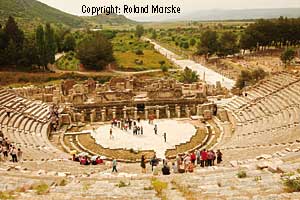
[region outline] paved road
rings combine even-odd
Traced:
[[[198,73],[201,79],[203,79],[205,75],[205,81],[210,84],[214,84],[217,82],[215,81],[220,81],[222,86],[226,87],[226,88],[230,89],[234,86],[235,82],[235,81],[224,76],[208,68],[207,68],[200,64],[192,60],[186,60],[188,59],[181,60],[180,57],[167,49],[161,46],[155,42],[148,38],[143,38],[144,40],[148,40],[149,42],[153,44],[155,49],[170,60],[176,65],[182,68],[188,67]]]

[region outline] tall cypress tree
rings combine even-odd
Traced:
[[[23,31],[20,29],[19,28],[13,17],[10,16],[4,28],[4,33],[5,33],[7,38],[7,42],[9,42],[11,40],[15,43],[16,47],[21,48],[23,47],[24,35]],[[8,43],[7,44],[8,46]]]
[[[46,57],[47,63],[51,63],[51,64],[55,62],[56,43],[55,40],[54,31],[49,23],[46,24],[45,33],[45,41]]]
[[[39,25],[37,29],[36,30],[36,42],[37,46],[38,60],[38,64],[41,66],[46,66],[47,64],[46,53],[45,40],[45,36],[43,26]]]

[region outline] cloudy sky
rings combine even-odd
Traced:
[[[81,11],[82,5],[91,6],[100,6],[115,5],[122,6],[122,8],[124,4],[130,5],[145,6],[146,4],[164,6],[169,6],[171,5],[180,6],[182,11],[181,15],[187,15],[196,11],[202,10],[221,9],[240,9],[263,8],[291,8],[300,7],[300,0],[38,0],[53,7],[54,7],[69,13],[78,15],[82,15]],[[137,20],[146,18],[148,14],[124,14],[129,18]],[[168,17],[167,15],[162,17]]]

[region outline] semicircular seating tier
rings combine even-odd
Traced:
[[[270,150],[274,147],[275,151],[283,148],[288,145],[300,143],[299,139],[300,128],[299,124],[300,120],[300,77],[296,75],[283,72],[274,75],[258,83],[245,93],[244,95],[235,97],[224,106],[227,111],[229,120],[232,125],[229,137],[225,138],[220,145],[221,149],[235,151],[238,149],[251,150],[265,148]]]
[[[51,116],[48,105],[39,101],[32,101],[22,97],[8,90],[4,89],[0,89],[0,128],[6,138],[7,136],[9,140],[15,144],[17,148],[21,148],[24,153],[23,156],[25,160],[46,160],[53,159],[61,157],[65,154],[52,145],[48,139],[48,136],[50,124],[50,116]]]

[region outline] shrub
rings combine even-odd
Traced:
[[[162,65],[161,64],[160,70],[161,68],[162,72],[166,73],[167,71],[168,73],[169,67],[168,66]]]
[[[143,51],[139,49],[135,51],[135,54],[138,55],[144,55]]]
[[[47,194],[49,192],[49,188],[48,184],[44,183],[39,183],[41,184],[33,185],[33,190],[37,191],[36,192],[36,194],[40,195]]]
[[[14,199],[14,198],[10,192],[7,192],[3,191],[5,192],[0,192],[0,198],[1,200],[8,199]]]
[[[66,186],[68,184],[67,180],[63,179],[59,182],[59,186]]]
[[[164,60],[160,60],[162,61],[159,61],[159,63],[161,66],[165,64],[166,62]]]
[[[118,184],[114,185],[120,188],[122,187],[126,187],[130,185],[130,181],[127,185],[124,181],[120,180]]]
[[[254,181],[258,182],[256,181],[261,181],[262,180],[261,176],[256,176],[254,179]]]
[[[287,191],[290,192],[300,192],[300,175],[295,175],[289,176],[290,175],[283,177],[283,183],[285,186]]]
[[[246,178],[247,176],[246,172],[244,171],[239,171],[237,174],[238,178]]]
[[[152,185],[157,194],[157,196],[161,197],[162,195],[162,191],[167,188],[168,184],[165,182],[163,182],[155,178],[153,178],[151,182]]]
[[[147,186],[149,187],[144,187],[144,190],[151,190],[155,189],[151,186]]]

